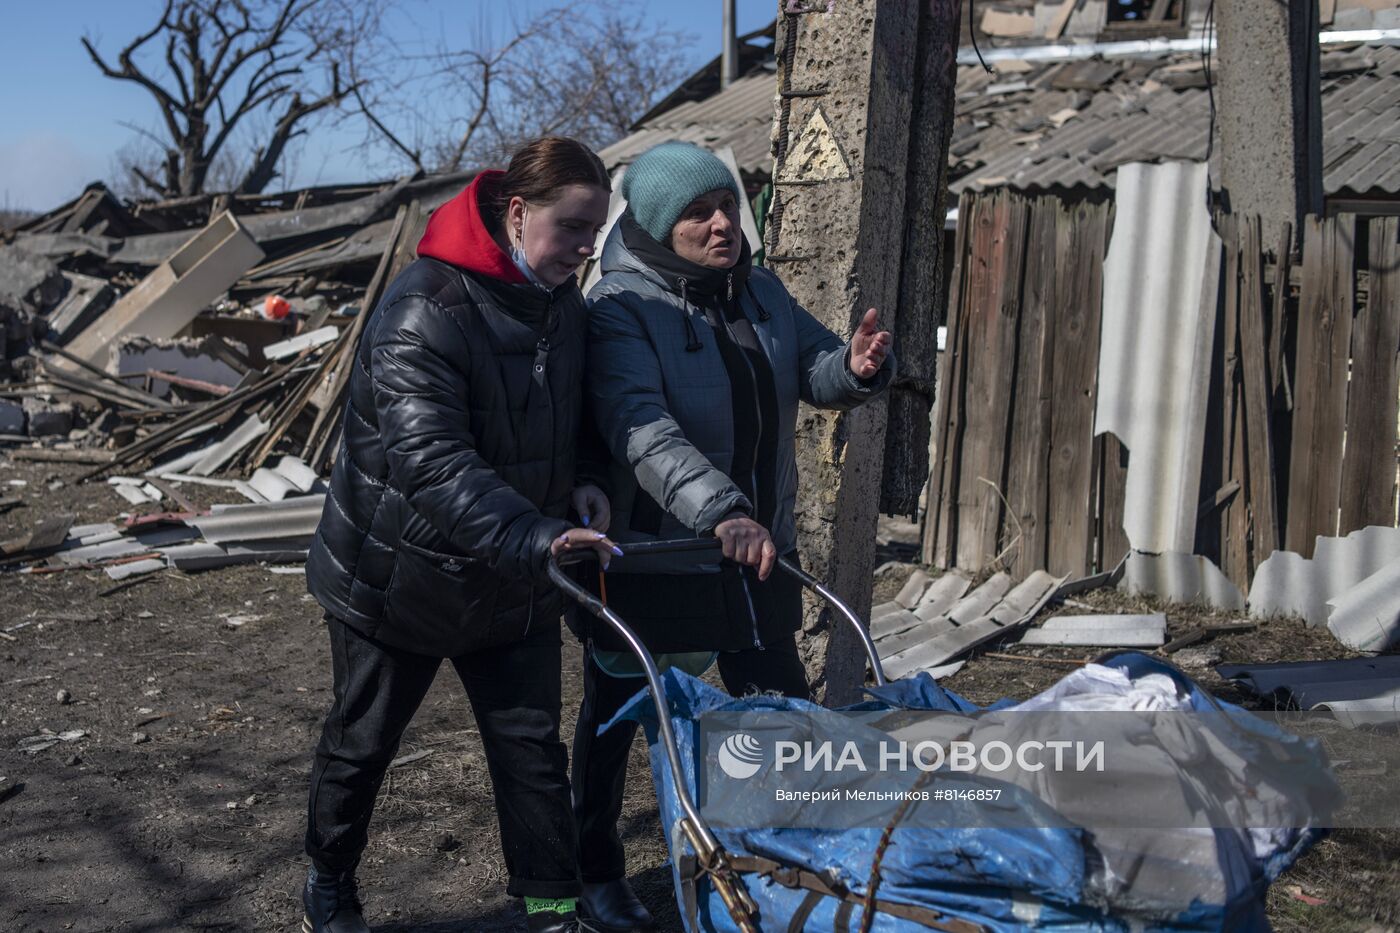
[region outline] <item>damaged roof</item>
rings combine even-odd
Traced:
[[[1200,160],[1206,157],[1211,112],[1206,71],[1200,54],[1188,53],[1149,59],[1108,59],[1103,57],[1067,62],[999,62],[991,75],[976,65],[959,68],[956,121],[951,148],[952,191],[975,190],[1004,186],[1023,188],[1113,187],[1116,168],[1121,164],[1175,159]],[[1321,89],[1324,123],[1324,189],[1327,194],[1400,193],[1400,109],[1393,104],[1400,95],[1400,48],[1377,45],[1327,49],[1321,53]]]
[[[1002,60],[988,73],[978,64],[959,65],[954,132],[950,149],[950,189],[955,193],[999,187],[1026,189],[1112,189],[1119,164],[1206,158],[1211,108],[1205,68],[1199,52],[1129,56],[1102,55],[1070,61]],[[1400,194],[1400,75],[1400,48],[1384,45],[1333,45],[1321,52],[1321,87],[1324,121],[1324,191],[1330,195]],[[777,89],[773,71],[758,69],[709,97],[684,102],[643,119],[633,133],[599,153],[610,169],[627,163],[654,144],[675,138],[717,149],[730,145],[745,175],[771,175],[770,135]]]
[[[628,163],[654,145],[671,140],[691,142],[712,149],[731,147],[740,170],[747,175],[772,175],[772,163],[769,136],[777,88],[774,70],[763,68],[754,73],[736,80],[727,88],[706,99],[685,101],[671,109],[643,121],[634,132],[598,153],[609,169]]]

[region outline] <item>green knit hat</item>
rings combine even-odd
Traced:
[[[697,197],[717,189],[728,189],[738,200],[743,197],[738,185],[725,163],[710,152],[690,143],[666,142],[647,150],[628,167],[623,177],[622,194],[638,224],[659,243],[664,243],[685,207]]]

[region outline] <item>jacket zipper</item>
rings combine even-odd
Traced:
[[[527,614],[527,624],[521,636],[522,640],[528,636],[533,622],[534,596],[533,587],[529,599]]]
[[[551,347],[549,337],[554,328],[555,319],[554,298],[552,291],[547,300],[546,316],[543,330],[537,341],[536,352],[533,367],[535,379],[540,390],[548,393],[547,363]],[[550,474],[545,487],[547,497],[550,490],[554,488],[554,470],[555,458],[551,457],[550,464]],[[552,395],[550,399],[551,422],[553,422]],[[533,612],[533,594],[532,592],[530,606],[531,617]],[[528,634],[530,621],[527,619],[526,633]],[[527,420],[529,414],[527,409],[526,416]]]
[[[548,300],[546,318],[543,329],[537,341],[536,352],[533,368],[537,382],[542,388],[545,384],[548,355],[551,349],[549,336],[552,332],[554,323],[554,299],[552,293]]]
[[[729,323],[725,310],[721,308],[721,320],[732,343],[738,349],[748,371],[755,391],[755,407],[758,425],[758,434],[760,439],[764,431],[764,423],[762,407],[757,398],[758,386],[756,372],[743,349],[739,344]],[[752,598],[745,567],[740,566],[740,576],[751,621],[753,644],[756,649],[765,650],[759,635],[756,613]],[[755,462],[751,467],[751,482],[753,490],[753,507],[756,515],[759,511],[758,483]],[[728,301],[733,303],[733,277],[731,272],[726,278],[726,292]]]

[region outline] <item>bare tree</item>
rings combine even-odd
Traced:
[[[607,4],[599,0],[582,0],[516,22],[503,35],[482,22],[471,48],[437,47],[423,52],[395,56],[396,67],[411,69],[412,78],[400,76],[391,93],[385,93],[390,84],[355,64],[355,102],[369,125],[368,147],[384,144],[417,171],[454,171],[471,165],[498,164],[524,141],[545,134],[570,135],[598,149],[622,136],[649,105],[682,78],[689,36],[660,27],[638,28],[645,19],[628,2]]]
[[[129,121],[120,124],[132,132],[132,137],[116,149],[109,158],[109,187],[119,197],[134,201],[153,197],[164,198],[175,196],[163,185],[168,147],[162,139],[148,128]],[[213,158],[206,172],[204,190],[210,192],[225,192],[234,190],[242,179],[247,166],[238,164],[237,146],[227,146]]]
[[[304,132],[308,118],[341,104],[358,86],[342,76],[338,57],[371,34],[386,1],[353,3],[348,0],[167,0],[156,24],[127,43],[111,61],[100,53],[91,37],[81,40],[90,57],[106,77],[133,83],[146,90],[157,104],[162,130],[158,133],[133,127],[160,145],[160,155],[155,166],[134,159],[128,169],[154,193],[165,197],[203,193],[210,181],[210,173],[236,131],[262,120],[266,127],[252,146],[252,158],[243,170],[236,190],[247,193],[261,192],[274,178],[289,143]]]
[[[679,32],[657,26],[643,31],[637,25],[647,19],[629,4],[597,3],[591,15],[570,17],[563,22],[558,45],[531,46],[526,67],[512,70],[506,77],[512,88],[508,99],[521,110],[516,117],[529,135],[563,131],[600,149],[627,134],[637,119],[686,75],[684,52],[688,50],[691,38]],[[560,45],[566,54],[557,54]]]

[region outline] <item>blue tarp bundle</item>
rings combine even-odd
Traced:
[[[1020,931],[1268,931],[1264,907],[1267,886],[1321,836],[1317,829],[1275,831],[1263,846],[1247,830],[1213,829],[1215,864],[1207,866],[1215,895],[1193,896],[1164,916],[1159,908],[1124,916],[1089,879],[1097,861],[1092,834],[1081,828],[1014,828],[941,829],[898,827],[882,861],[879,899],[930,908],[997,933]],[[881,829],[824,830],[759,827],[713,830],[729,855],[751,855],[838,878],[852,893],[863,894]],[[828,713],[812,703],[767,696],[736,699],[674,669],[662,674],[687,788],[697,800],[698,718],[704,713],[767,710]],[[1152,674],[1170,676],[1193,711],[1225,711],[1243,734],[1292,745],[1302,754],[1320,758],[1310,742],[1289,735],[1237,708],[1216,700],[1174,668],[1142,654],[1124,652],[1102,662],[1133,680]],[[674,882],[680,899],[679,858],[689,850],[676,825],[682,814],[664,749],[658,742],[655,706],[644,689],[616,717],[635,720],[645,727],[663,826],[667,827]],[[921,710],[970,713],[979,709],[923,674],[867,691],[872,699],[848,711]],[[784,931],[807,894],[750,873],[743,881],[759,906],[764,931]],[[689,933],[738,931],[717,893],[703,878],[698,884],[698,927]],[[837,899],[823,898],[803,929],[836,930]],[[926,927],[879,912],[871,929],[877,933],[911,933]],[[847,919],[852,930],[860,927],[862,911],[859,905]],[[1330,779],[1321,768],[1315,783],[1326,793]],[[1014,706],[1006,699],[986,710]],[[1042,806],[1031,797],[1022,805]]]

